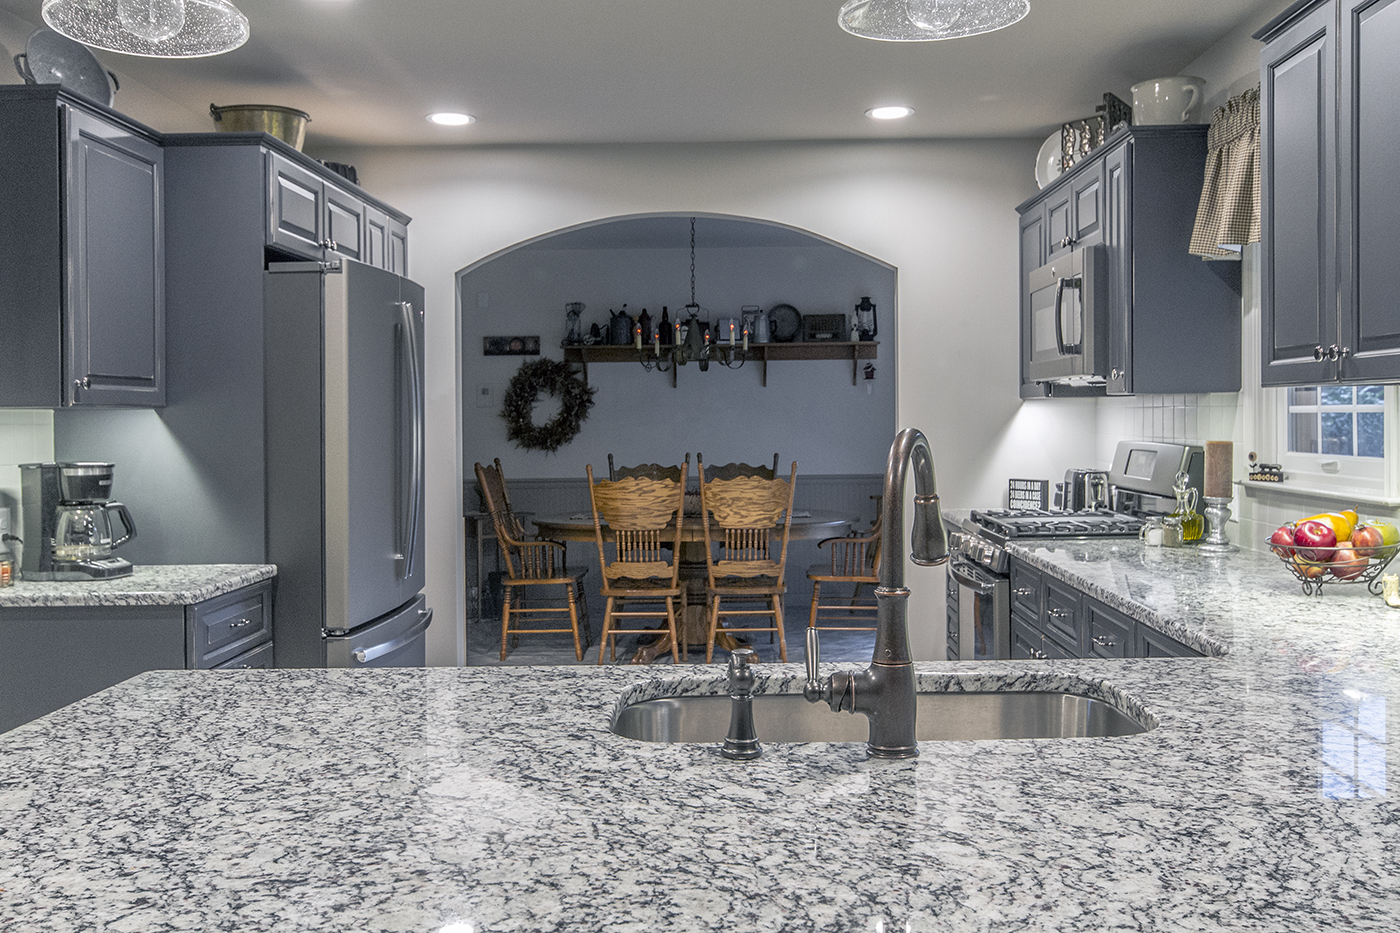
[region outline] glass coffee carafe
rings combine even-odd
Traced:
[[[53,551],[54,559],[60,561],[85,561],[111,558],[113,549],[131,539],[135,531],[129,511],[121,502],[64,504],[57,509]],[[112,520],[108,517],[115,512],[123,528],[122,536],[114,538]]]

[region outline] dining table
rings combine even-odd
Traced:
[[[701,516],[687,512],[682,524],[679,575],[685,590],[683,610],[680,614],[678,630],[687,648],[694,647],[705,648],[709,635],[706,589],[708,583],[705,532]],[[800,540],[821,540],[847,535],[858,520],[845,513],[827,510],[793,509],[788,542]],[[596,541],[593,516],[589,511],[572,513],[538,515],[531,518],[541,537],[561,541]],[[659,638],[642,644],[633,658],[633,663],[651,663],[658,655],[671,651],[670,633],[659,630]],[[717,633],[716,643],[730,652],[741,645],[733,635],[721,629]],[[605,541],[612,540],[606,521],[599,521]],[[665,537],[673,540],[674,526],[669,526],[669,533]]]

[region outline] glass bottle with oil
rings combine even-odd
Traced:
[[[1204,517],[1195,511],[1198,498],[1198,490],[1189,486],[1190,476],[1185,470],[1176,474],[1173,487],[1177,503],[1173,516],[1180,520],[1183,543],[1191,543],[1199,541],[1203,537],[1205,529]]]

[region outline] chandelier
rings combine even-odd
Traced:
[[[1029,13],[1029,0],[848,0],[839,11],[839,24],[844,31],[866,38],[889,41],[926,41],[965,37],[994,31],[1016,23]]]
[[[250,33],[247,17],[228,0],[43,0],[42,18],[55,31],[87,46],[132,55],[166,58],[189,58],[216,55],[236,49],[246,42]]]
[[[635,330],[635,339],[641,365],[649,371],[655,368],[665,373],[692,360],[697,362],[701,371],[708,371],[710,362],[714,360],[729,368],[741,368],[747,358],[749,335],[747,329],[735,330],[734,321],[730,322],[727,335],[712,335],[710,322],[699,318],[703,309],[696,300],[696,219],[693,215],[690,219],[690,301],[683,309],[684,321],[679,314],[675,326],[674,340],[668,345],[661,345],[658,334],[651,338],[651,346],[647,347],[639,325]]]

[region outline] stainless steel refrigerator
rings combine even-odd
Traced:
[[[393,273],[352,261],[270,263],[264,277],[265,321],[264,325],[267,557],[279,567],[274,616],[274,639],[278,667],[362,667],[423,665],[425,634],[433,616],[422,598],[424,481],[423,289]]]

